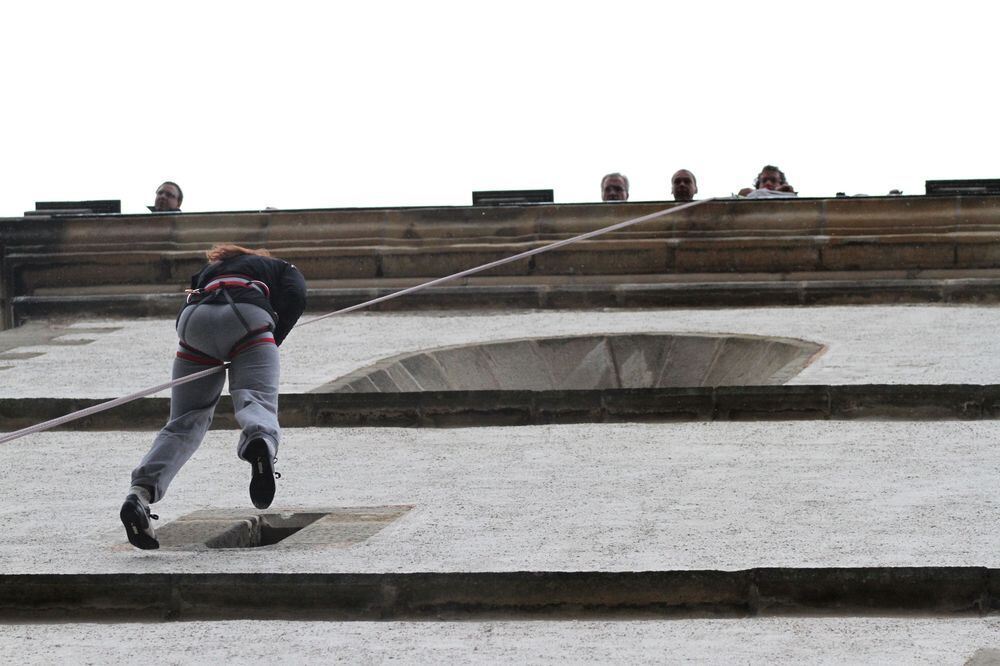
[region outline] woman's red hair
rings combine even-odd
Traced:
[[[270,257],[271,253],[265,249],[252,249],[233,244],[217,244],[206,252],[206,256],[211,262],[224,260],[233,257],[241,255],[253,255]]]

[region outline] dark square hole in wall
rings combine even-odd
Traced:
[[[205,542],[206,547],[215,549],[236,548],[251,548],[269,546],[276,544],[315,522],[327,514],[321,513],[265,513],[254,516],[250,516],[233,524],[223,532]]]
[[[263,511],[240,509],[203,509],[182,516],[156,530],[161,549],[179,549],[183,550],[272,548],[277,549],[328,548],[347,548],[363,542],[409,511],[411,505],[392,505],[368,507],[330,507],[293,510],[274,508]]]
[[[260,515],[259,538],[259,546],[268,546],[279,542],[319,519],[326,514],[306,514],[293,514],[289,516],[280,514],[270,515]]]

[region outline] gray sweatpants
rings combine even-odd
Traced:
[[[153,446],[132,473],[132,485],[142,485],[153,489],[152,502],[162,499],[172,479],[200,445],[209,427],[225,381],[225,372],[220,372],[172,388],[169,420],[154,440]],[[277,418],[279,367],[278,349],[273,342],[249,345],[232,359],[229,371],[230,390],[236,419],[242,430],[237,447],[237,455],[242,458],[245,447],[253,439],[264,439],[274,458],[280,441],[280,429]],[[183,309],[177,325],[178,336],[188,345],[218,360],[226,360],[233,346],[248,332],[229,304],[206,304]],[[274,322],[266,311],[252,304],[236,303],[237,307],[252,330]],[[178,357],[174,360],[172,376],[175,379],[206,369],[208,365]],[[271,338],[271,333],[263,332],[249,341]],[[188,354],[182,347],[179,352]]]

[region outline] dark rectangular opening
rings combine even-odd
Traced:
[[[34,214],[64,215],[77,214],[121,214],[121,200],[84,200],[82,201],[46,201],[36,202]],[[29,212],[25,215],[33,213]]]
[[[926,195],[948,196],[961,195],[995,195],[1000,194],[1000,179],[968,179],[964,180],[931,180],[925,181],[925,189]]]
[[[491,191],[472,191],[473,206],[479,206],[520,205],[542,203],[552,203],[554,199],[554,189],[541,189],[539,190],[513,190]]]
[[[315,522],[327,514],[321,513],[294,513],[290,514],[262,514],[236,524],[214,538],[207,541],[205,545],[209,548],[217,549],[238,548],[254,548],[275,545]]]

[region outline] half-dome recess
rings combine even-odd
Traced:
[[[736,385],[772,385],[785,383],[805,368],[824,347],[816,343],[788,338],[722,334],[625,333],[505,340],[421,350],[385,358],[313,390],[317,392],[395,392],[461,390],[543,390],[684,387]]]

